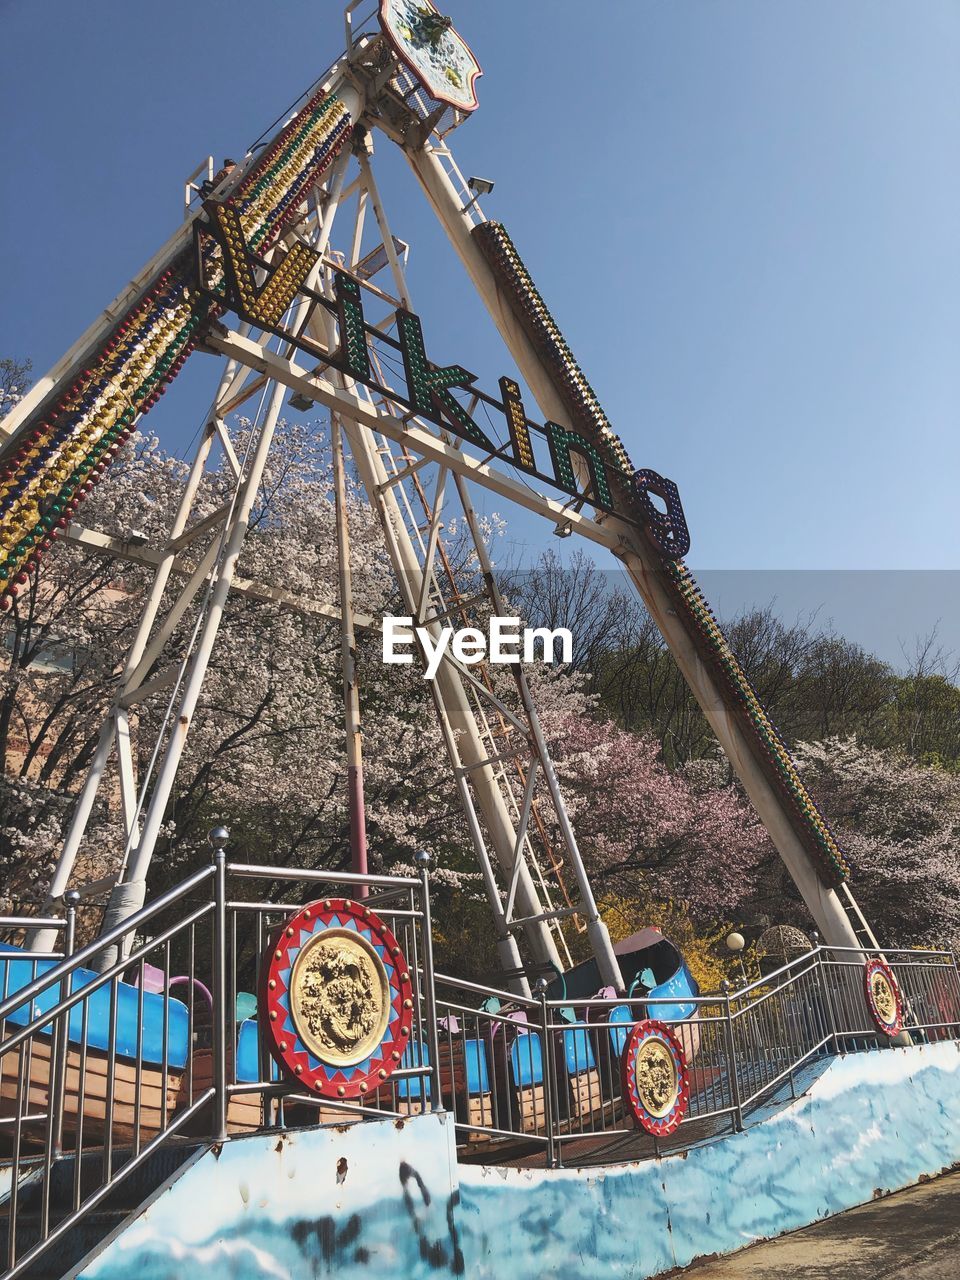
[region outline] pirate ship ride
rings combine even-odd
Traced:
[[[0,1137],[7,1163],[7,1275],[57,1260],[58,1275],[78,1259],[92,1213],[159,1158],[199,1140],[438,1112],[454,1117],[460,1160],[553,1165],[634,1159],[732,1130],[818,1056],[903,1038],[907,1001],[930,1037],[957,1032],[956,967],[940,953],[882,954],[847,885],[844,857],[683,560],[690,538],[677,485],[629,458],[503,224],[484,217],[481,181],[463,178],[452,149],[454,134],[476,111],[480,67],[466,43],[427,0],[384,0],[365,22],[356,0],[346,8],[345,51],[303,95],[283,125],[237,163],[190,187],[185,223],[1,424],[2,606],[10,610],[55,538],[144,561],[155,577],[57,861],[45,918],[3,921],[19,942],[0,953]],[[673,944],[650,929],[613,947],[596,904],[523,666],[509,695],[485,668],[445,655],[432,686],[433,703],[493,921],[503,978],[493,987],[434,972],[428,856],[411,878],[367,871],[348,517],[339,502],[340,597],[352,871],[314,871],[230,862],[226,831],[212,832],[213,861],[176,887],[147,901],[146,879],[229,591],[252,589],[235,570],[280,413],[288,402],[328,411],[334,487],[343,500],[346,451],[376,513],[409,617],[431,635],[447,621],[505,612],[471,495],[478,486],[613,554],[656,622],[812,913],[824,942],[737,993],[700,993]],[[84,528],[82,502],[194,351],[222,361],[221,376],[166,545],[144,550]],[[419,321],[375,169],[377,146],[399,147],[501,337],[514,369],[486,391]],[[99,937],[77,949],[75,860],[99,795],[113,785],[120,796],[126,843]],[[462,590],[444,556],[442,524],[450,510],[460,516],[483,574],[479,597]],[[131,749],[130,718],[139,704],[161,696],[167,708],[147,767]],[[212,515],[195,511],[199,476],[217,464],[232,474],[230,501]],[[242,457],[236,452],[230,415],[257,396],[260,406]],[[168,647],[182,617],[196,618],[189,642],[171,663]],[[585,937],[592,958],[574,965],[569,940]],[[289,608],[333,608],[287,597]]]

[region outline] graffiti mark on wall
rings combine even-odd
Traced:
[[[418,1239],[420,1256],[434,1270],[449,1269],[456,1275],[463,1275],[465,1267],[455,1220],[455,1210],[459,1202],[459,1190],[455,1189],[447,1198],[446,1217],[449,1241],[431,1240],[426,1232],[421,1213],[421,1207],[429,1207],[431,1202],[430,1193],[421,1175],[405,1161],[400,1164],[399,1174],[403,1192],[404,1203]],[[415,1184],[419,1197],[419,1205],[416,1194],[410,1188],[411,1181]]]
[[[451,1129],[435,1117],[419,1117],[397,1129],[393,1124],[359,1125],[348,1132],[318,1129],[286,1134],[280,1143],[266,1136],[228,1142],[216,1160],[210,1153],[193,1166],[83,1273],[84,1280],[164,1280],[182,1273],[187,1260],[202,1259],[204,1280],[241,1276],[246,1280],[291,1280],[303,1276],[336,1276],[338,1280],[388,1279],[423,1280],[464,1276],[466,1268],[458,1221],[459,1191],[450,1179],[455,1163]]]

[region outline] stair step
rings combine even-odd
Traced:
[[[101,1202],[101,1207],[134,1209],[159,1185],[175,1172],[200,1146],[196,1142],[171,1143],[155,1152],[140,1166],[120,1182],[105,1200]],[[72,1207],[75,1172],[75,1157],[68,1155],[55,1163],[51,1169],[50,1192],[51,1212],[66,1211]],[[89,1152],[81,1157],[80,1189],[82,1199],[96,1191],[103,1183],[103,1161],[101,1152]],[[38,1173],[22,1184],[18,1198],[18,1214],[39,1212],[43,1187]],[[114,1151],[113,1168],[115,1175],[132,1158],[132,1150]]]
[[[126,1210],[91,1212],[72,1227],[20,1274],[33,1280],[59,1280],[127,1218]],[[40,1221],[37,1215],[24,1216],[18,1213],[17,1218],[16,1244],[18,1259],[36,1245],[40,1237]],[[6,1257],[7,1231],[5,1223],[0,1233],[1,1256]]]
[[[121,1179],[98,1204],[46,1250],[23,1274],[29,1277],[50,1277],[57,1280],[128,1218],[204,1144],[171,1141],[154,1152],[125,1178]],[[18,1259],[40,1239],[40,1216],[42,1204],[42,1166],[20,1184],[16,1216],[16,1242]],[[50,1221],[53,1228],[72,1212],[76,1163],[74,1156],[68,1155],[55,1163],[50,1174]],[[91,1152],[81,1156],[80,1169],[81,1200],[93,1194],[103,1183],[102,1152]],[[133,1157],[131,1149],[114,1152],[113,1166],[115,1175]],[[0,1258],[6,1259],[8,1225],[6,1217],[0,1217]]]

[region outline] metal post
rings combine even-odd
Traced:
[[[60,1015],[57,1030],[57,1071],[54,1083],[54,1095],[51,1100],[54,1121],[53,1148],[54,1159],[59,1159],[62,1154],[63,1119],[67,1065],[67,1055],[69,1051],[69,1011]],[[80,893],[72,889],[64,895],[66,914],[64,953],[65,958],[71,957],[75,949],[77,909],[80,899]],[[70,993],[70,979],[66,979],[68,989],[64,990],[62,981],[59,998],[62,1002]]]
[[[441,1095],[439,1041],[435,1002],[434,970],[429,880],[430,853],[421,850],[414,858],[420,870],[423,919],[423,984],[422,993],[427,1024],[427,1041],[430,1055],[431,1073],[431,1110],[443,1110],[444,1103]]]
[[[554,1068],[550,1030],[549,1010],[547,1000],[548,982],[542,977],[537,980],[535,991],[540,1000],[541,1008],[541,1033],[543,1037],[543,1061],[544,1099],[547,1147],[547,1168],[553,1168],[558,1166],[554,1128]]]
[[[331,447],[333,467],[339,577],[338,583],[341,618],[341,651],[343,696],[346,736],[348,808],[352,872],[365,876],[368,871],[359,693],[356,672],[356,642],[355,638],[349,527],[342,435],[339,419],[331,413]],[[360,899],[368,896],[369,886],[364,882],[358,889]]]
[[[824,1007],[830,1034],[833,1041],[834,1054],[838,1056],[842,1053],[838,1031],[838,1022],[833,1003],[833,999],[828,980],[828,973],[823,960],[823,947],[819,946],[817,950],[817,958],[820,987],[823,995]]]
[[[738,1072],[734,1044],[731,1009],[730,984],[725,978],[721,984],[725,1005],[725,1034],[728,1064],[728,1077],[730,1082],[731,1098],[734,1109],[734,1125],[736,1131],[743,1131],[743,1121]]]
[[[227,1103],[226,1082],[227,1066],[226,1029],[227,1023],[226,992],[226,854],[225,847],[229,838],[229,830],[223,826],[212,829],[208,838],[214,850],[213,859],[215,869],[214,886],[214,919],[212,968],[213,972],[212,989],[213,994],[212,1041],[214,1084],[215,1089],[212,1134],[214,1140],[222,1142],[227,1138]]]

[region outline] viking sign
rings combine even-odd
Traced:
[[[331,1099],[355,1098],[380,1087],[400,1063],[411,1036],[413,1003],[410,971],[395,936],[369,908],[351,900],[333,899],[307,904],[281,929],[264,958],[261,983],[260,1016],[269,1050],[284,1072],[300,1086]]]
[[[404,308],[396,311],[396,338],[366,324],[359,281],[345,271],[334,271],[332,301],[306,285],[320,255],[298,241],[282,257],[278,250],[270,263],[255,253],[246,239],[236,214],[217,201],[205,202],[209,223],[196,225],[197,269],[202,293],[219,306],[227,305],[241,318],[290,342],[293,346],[370,388],[377,394],[458,437],[485,453],[488,460],[498,459],[642,530],[666,559],[679,560],[689,551],[690,540],[677,485],[650,469],[619,469],[586,434],[556,422],[539,423],[527,417],[517,381],[506,377],[499,379],[500,400],[477,389],[475,376],[460,364],[438,365],[428,358],[420,318]],[[286,310],[299,295],[335,316],[340,336],[338,349],[332,354],[305,336],[286,331],[281,323]],[[369,334],[380,345],[393,348],[402,363],[406,393],[382,385],[373,374],[367,340]],[[453,393],[464,389],[504,420],[506,444],[497,445]],[[214,257],[208,252],[212,240],[222,252]]]
[[[434,100],[451,106],[464,113],[474,111],[478,104],[474,85],[483,72],[472,52],[453,27],[451,18],[439,13],[429,0],[380,0],[380,24],[400,57]]]

